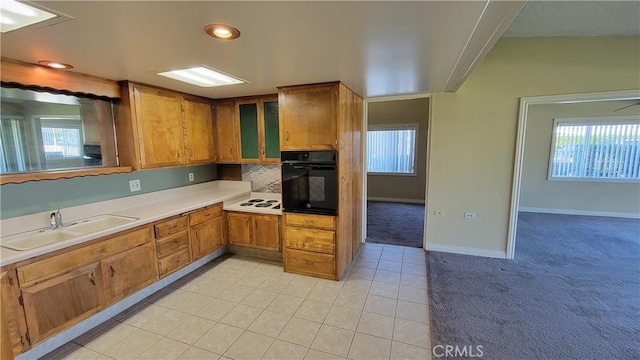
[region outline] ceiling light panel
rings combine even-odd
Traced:
[[[190,68],[158,73],[158,75],[164,76],[176,80],[185,82],[202,87],[212,87],[245,83],[246,81],[217,71],[204,66]]]
[[[57,15],[36,7],[32,6],[28,3],[11,0],[0,0],[0,32],[5,33],[54,18],[59,17]]]

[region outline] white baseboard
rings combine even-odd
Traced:
[[[400,203],[421,204],[425,204],[425,200],[423,199],[413,199],[397,198],[375,197],[367,197],[367,200],[370,201],[389,202]]]
[[[452,253],[459,254],[477,256],[495,258],[506,259],[506,251],[501,251],[481,249],[475,248],[454,246],[438,244],[431,244],[427,243],[427,251],[432,251]]]
[[[610,217],[640,219],[640,213],[633,213],[611,212],[595,211],[591,211],[568,209],[541,208],[533,207],[528,207],[520,206],[519,209],[520,212],[545,213],[554,214],[577,215]]]

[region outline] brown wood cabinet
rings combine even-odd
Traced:
[[[283,253],[284,271],[332,279],[337,279],[336,248],[336,218],[332,216],[290,213],[284,213],[283,219],[284,223],[284,246]]]
[[[214,129],[210,100],[168,90],[127,82],[120,82],[122,101],[117,107],[115,122],[121,165],[132,167],[136,170],[215,162]]]
[[[212,106],[210,102],[183,96],[182,101],[182,119],[184,130],[184,146],[187,159],[186,164],[195,164],[212,163],[216,161],[216,150],[214,142],[214,131]]]
[[[31,344],[36,344],[100,311],[109,305],[130,295],[163,277],[180,269],[192,262],[192,250],[196,260],[225,245],[222,204],[216,204],[186,214],[180,215],[68,248],[3,267],[1,276],[0,309],[2,359],[10,358],[30,348]]]
[[[96,262],[81,268],[32,286],[24,288],[22,290],[26,320],[31,342],[34,344],[99,311],[104,305],[102,285],[102,275],[100,269],[100,263]]]
[[[105,300],[107,304],[115,302],[154,282],[158,276],[155,256],[152,243],[151,242],[110,257],[101,261],[102,276],[105,284]]]
[[[215,104],[215,132],[217,159],[218,163],[239,163],[239,138],[238,127],[234,102],[232,101],[223,101]]]
[[[19,300],[20,292],[14,266],[6,270],[0,274],[0,331],[2,335],[0,342],[0,359],[13,359],[14,356],[28,349],[30,345],[27,334],[26,325],[23,308],[20,304]]]
[[[337,127],[339,82],[325,84],[279,87],[280,140],[280,150],[338,149]]]
[[[180,215],[155,223],[153,227],[156,244],[157,259],[159,276],[162,278],[182,268],[192,262],[191,252],[188,216],[184,215]]]
[[[280,221],[278,215],[258,214],[226,211],[227,235],[230,243],[228,244],[274,251],[280,251]]]
[[[317,239],[308,232],[301,239],[301,231],[290,231],[289,227],[304,227],[316,230],[325,229],[329,226],[334,233],[335,279],[340,279],[343,275],[362,244],[362,205],[363,193],[361,184],[363,173],[362,166],[363,162],[362,99],[340,82],[279,87],[280,141],[282,150],[336,149],[338,153],[338,216],[331,220],[312,219],[304,215],[286,214],[285,233],[285,243],[288,249],[295,249],[296,259],[300,260],[299,250],[314,252],[320,249],[327,249],[326,234],[316,231]],[[298,273],[305,262],[298,261],[295,266],[286,266],[287,262],[292,259],[285,248],[285,269]],[[329,277],[328,271],[317,276]],[[312,223],[303,223],[301,219]],[[321,220],[328,224],[319,224]],[[309,262],[317,263],[318,259]],[[326,257],[320,256],[324,261]]]
[[[191,250],[193,260],[198,259],[208,254],[225,245],[225,241],[223,229],[222,204],[218,204],[197,211],[189,215],[190,227]]]
[[[235,100],[235,106],[236,112],[235,117],[238,122],[240,153],[240,163],[280,163],[279,126],[278,100],[276,95],[271,95],[252,98],[246,98]]]

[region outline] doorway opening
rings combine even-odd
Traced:
[[[366,99],[364,146],[364,174],[365,210],[364,232],[366,242],[411,247],[424,248],[424,241],[427,172],[430,107],[431,99],[429,94],[397,97]]]

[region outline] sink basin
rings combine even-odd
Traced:
[[[58,242],[69,240],[79,236],[121,225],[137,220],[136,218],[107,214],[79,220],[61,228],[57,229],[38,229],[1,238],[1,246],[9,249],[21,251],[30,249]]]
[[[94,217],[83,219],[64,227],[62,230],[75,232],[81,234],[86,234],[122,225],[139,219],[136,218],[115,215],[100,215]]]

